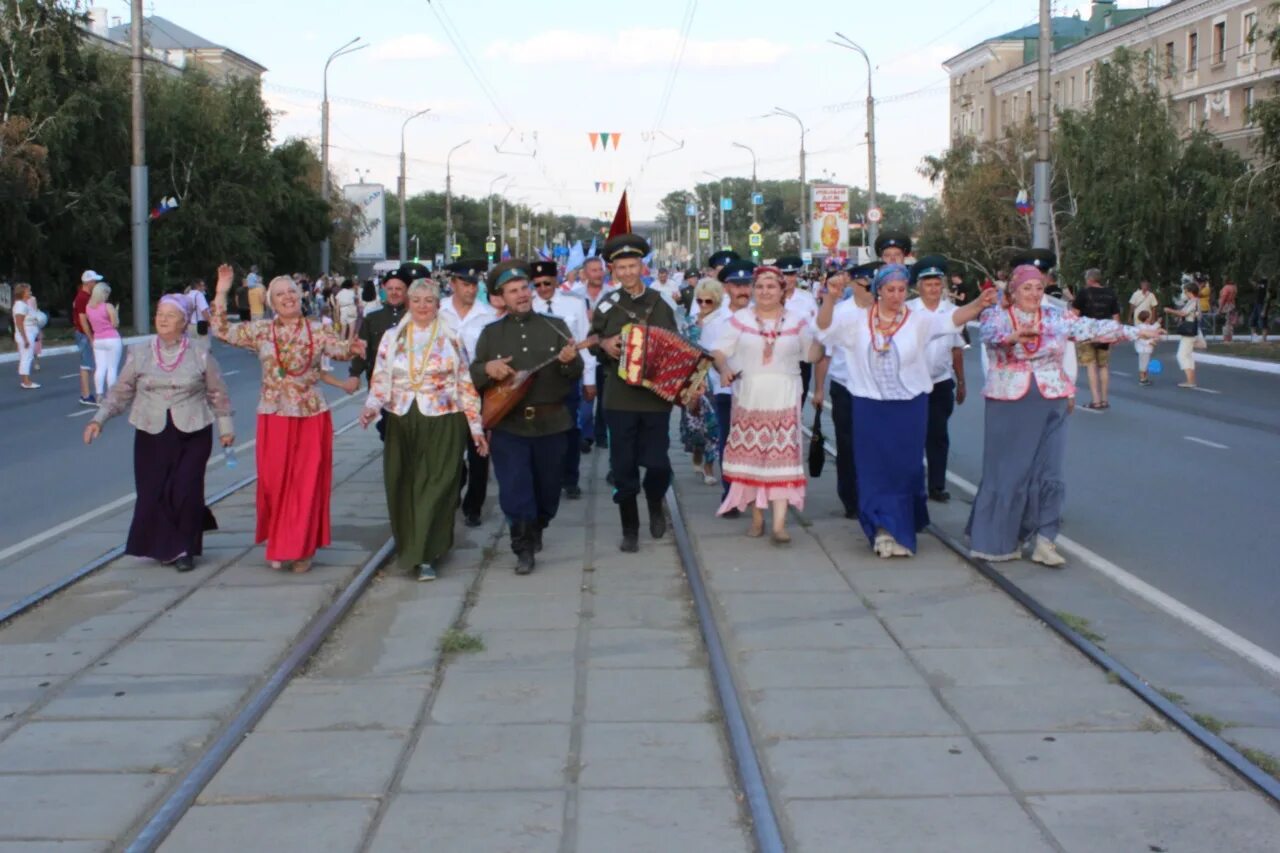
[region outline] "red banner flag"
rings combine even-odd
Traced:
[[[609,239],[622,234],[632,233],[632,229],[626,191],[624,191],[608,233]]]

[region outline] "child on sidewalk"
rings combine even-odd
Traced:
[[[1139,338],[1135,341],[1135,349],[1138,354],[1139,364],[1139,385],[1148,386],[1153,384],[1148,375],[1148,369],[1152,353],[1154,349],[1154,340]],[[1151,313],[1146,309],[1137,314],[1137,327],[1140,331],[1144,329],[1153,330],[1158,329],[1157,324],[1151,323]]]

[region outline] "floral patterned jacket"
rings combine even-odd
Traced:
[[[416,401],[420,413],[428,417],[459,412],[465,414],[472,436],[482,436],[480,397],[473,383],[462,343],[444,320],[439,318],[435,330],[418,330],[409,319],[388,330],[383,336],[379,345],[368,396],[364,405],[366,409],[382,409],[398,415],[405,415]],[[415,346],[411,372],[410,357],[410,335],[401,333],[411,330]],[[431,351],[425,352],[429,341]]]
[[[303,318],[305,326],[277,319],[230,323],[224,308],[215,304],[210,310],[212,331],[220,339],[231,345],[255,351],[262,365],[262,383],[257,413],[297,417],[308,417],[328,411],[328,405],[316,385],[320,377],[322,356],[345,361],[351,358],[350,342],[338,336],[332,327],[325,327],[319,321]]]
[[[1040,395],[1046,399],[1060,399],[1074,396],[1075,384],[1063,369],[1063,354],[1071,341],[1090,341],[1105,343],[1137,339],[1137,329],[1108,320],[1096,320],[1072,317],[1055,308],[1040,308],[1040,339],[1029,351],[1026,344],[1013,342],[1015,316],[1019,326],[1035,325],[1036,317],[1016,309],[996,306],[985,310],[980,317],[981,341],[992,352],[983,395],[989,399],[1010,401],[1023,398],[1029,389],[1033,375]]]

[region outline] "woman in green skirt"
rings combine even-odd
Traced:
[[[435,580],[437,564],[453,545],[453,525],[459,498],[462,456],[469,436],[482,457],[489,451],[481,426],[480,399],[469,374],[469,364],[460,341],[438,314],[440,299],[438,287],[428,280],[417,280],[408,290],[409,314],[383,335],[378,350],[369,392],[360,420],[365,428],[381,415],[386,418],[384,476],[391,527],[396,541],[398,562],[403,568],[416,572],[419,581]]]

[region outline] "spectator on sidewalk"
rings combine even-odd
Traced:
[[[1271,308],[1271,291],[1267,278],[1259,278],[1255,284],[1254,301],[1250,321],[1250,327],[1254,342],[1266,342],[1269,330],[1269,315]]]
[[[1224,283],[1219,295],[1219,313],[1223,320],[1223,343],[1229,343],[1233,341],[1234,326],[1238,322],[1237,307],[1238,286],[1228,278]]]
[[[189,337],[193,329],[195,333],[195,342],[208,346],[209,320],[209,304],[207,300],[206,281],[202,278],[195,278],[187,288],[185,293],[189,314],[187,320],[187,332]]]
[[[129,422],[135,427],[134,462],[136,501],[126,545],[126,554],[154,559],[185,573],[194,568],[194,559],[202,554],[203,532],[217,529],[216,519],[205,503],[205,475],[212,447],[212,425],[216,419],[222,446],[234,445],[231,403],[216,359],[204,348],[194,346],[187,335],[190,307],[184,294],[162,296],[155,315],[156,337],[131,346],[119,381],[114,384],[83,434],[86,445],[98,437],[105,422],[131,408]]]
[[[1149,386],[1153,384],[1148,375],[1150,361],[1154,348],[1154,342],[1148,338],[1138,338],[1134,343],[1138,355],[1139,373],[1139,384],[1143,386]],[[1146,309],[1138,313],[1136,325],[1139,330],[1148,332],[1159,329],[1159,325],[1152,321],[1153,314]]]
[[[982,477],[966,530],[973,557],[995,561],[1019,559],[1024,545],[1033,545],[1032,560],[1053,568],[1066,564],[1055,545],[1065,496],[1064,476],[1068,403],[1075,386],[1063,368],[1063,355],[1071,340],[1118,341],[1160,337],[1160,329],[1144,331],[1107,319],[1073,318],[1054,307],[1043,306],[1045,274],[1032,263],[1016,267],[1009,286],[1011,303],[1007,308],[983,311],[981,323],[981,342],[994,352],[984,391],[986,397]]]
[[[92,270],[87,270],[82,273],[81,282],[73,300],[71,312],[71,322],[73,330],[73,336],[79,359],[80,404],[90,406],[97,405],[92,383],[95,370],[92,330],[85,315],[93,287],[104,278]]]
[[[359,421],[365,428],[381,415],[387,426],[383,468],[388,510],[400,568],[415,572],[419,581],[435,580],[437,564],[452,547],[464,444],[474,444],[478,453],[487,456],[488,448],[480,417],[480,399],[469,372],[469,363],[461,340],[439,313],[440,295],[436,283],[419,278],[408,289],[408,314],[382,335],[373,366],[368,395]],[[403,283],[394,277],[388,281],[389,293]]]
[[[940,502],[950,501],[950,495],[946,487],[946,474],[949,449],[948,423],[956,405],[962,405],[966,397],[963,351],[964,341],[959,331],[930,339],[927,349],[927,359],[933,387],[929,393],[928,416],[925,447],[927,489],[928,499]],[[908,309],[936,315],[948,315],[956,310],[955,304],[942,299],[943,280],[946,272],[946,260],[941,255],[921,257],[912,271],[919,297],[907,302]]]
[[[1150,317],[1156,316],[1156,309],[1158,305],[1158,298],[1151,288],[1149,280],[1143,279],[1139,285],[1139,289],[1132,294],[1129,300],[1129,320],[1131,325],[1138,322],[1137,317],[1142,312],[1147,312]]]
[[[714,473],[719,454],[719,432],[712,392],[709,387],[707,392],[680,411],[680,435],[685,451],[691,454],[694,467],[702,477],[706,485],[714,485],[717,481]],[[685,328],[685,338],[697,346],[702,346],[702,339],[708,323],[716,321],[725,292],[718,280],[708,278],[700,281],[695,289],[694,302],[694,315]]]
[[[1187,280],[1183,286],[1184,299],[1180,308],[1165,307],[1164,312],[1180,318],[1176,331],[1180,338],[1177,353],[1178,367],[1184,371],[1185,380],[1177,386],[1183,388],[1197,388],[1194,352],[1200,335],[1201,311],[1198,287],[1194,280]]]
[[[259,320],[264,318],[266,309],[266,292],[263,285],[263,281],[257,265],[251,265],[249,274],[245,277],[244,286],[245,295],[250,320]]]
[[[1091,400],[1085,407],[1094,410],[1109,409],[1109,367],[1110,343],[1102,341],[1081,340],[1075,344],[1079,363],[1086,367]],[[1120,309],[1117,295],[1111,287],[1103,285],[1101,273],[1099,269],[1088,269],[1085,274],[1085,285],[1072,301],[1072,306],[1084,319],[1120,321]]]
[[[230,324],[225,304],[234,279],[234,270],[225,264],[219,267],[212,313],[213,333],[226,343],[254,351],[262,364],[261,392],[258,406],[256,458],[258,473],[256,543],[266,542],[266,558],[271,568],[279,571],[289,561],[295,574],[308,571],[317,548],[330,544],[329,508],[332,471],[333,428],[327,402],[315,386],[321,379],[321,356],[326,353],[339,361],[367,354],[363,340],[342,339],[316,321],[302,317],[300,289],[288,275],[273,279],[266,294],[275,318]]]
[[[28,283],[20,283],[14,286],[12,294],[12,313],[15,341],[19,355],[18,372],[21,388],[30,390],[39,389],[41,385],[31,380],[31,374],[40,332],[37,311],[31,304],[35,301]]]
[[[92,333],[95,369],[94,374],[95,397],[100,401],[102,397],[117,380],[119,365],[123,350],[123,343],[118,330],[119,319],[115,307],[107,301],[112,290],[107,283],[99,281],[93,288],[84,314]]]

